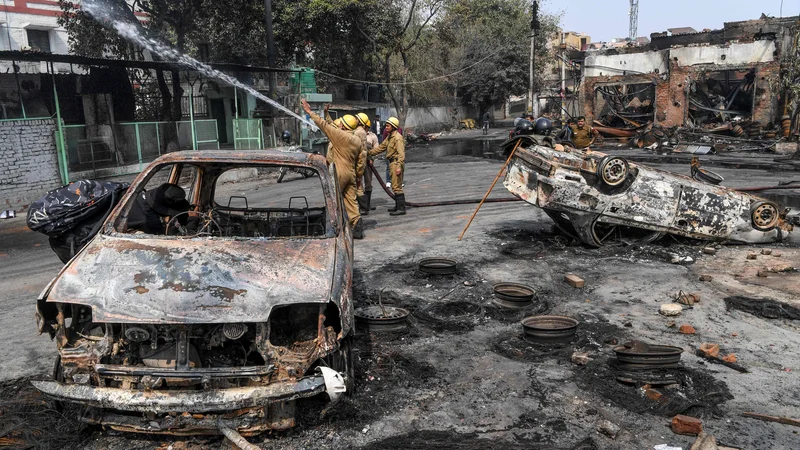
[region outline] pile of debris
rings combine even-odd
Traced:
[[[684,127],[664,128],[649,122],[643,125],[635,123],[628,127],[616,127],[606,126],[604,122],[595,119],[594,128],[606,139],[621,140],[631,147],[680,153],[709,154],[736,152],[762,152],[775,151],[776,144],[785,138],[783,131],[773,124],[762,125],[751,121],[733,121],[722,124],[704,125],[697,127]]]

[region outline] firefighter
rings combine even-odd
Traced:
[[[367,115],[363,112],[356,115],[359,123],[354,133],[362,140],[363,146],[356,169],[357,185],[357,200],[361,215],[369,215],[369,209],[368,196],[371,196],[372,187],[371,182],[372,181],[371,174],[367,166],[368,162],[367,153],[372,147],[368,145],[368,130],[370,129],[371,123]]]
[[[366,165],[364,175],[365,204],[367,212],[373,210],[376,208],[371,206],[372,186],[373,175],[371,169],[373,165],[372,158],[367,156],[369,151],[378,147],[379,144],[377,135],[369,128],[367,131],[367,138],[366,145],[367,149],[366,160]]]
[[[342,130],[331,123],[327,122],[314,112],[306,100],[302,98],[301,105],[304,110],[330,141],[329,151],[327,157],[327,162],[335,164],[339,188],[342,195],[349,222],[353,229],[353,238],[358,239],[364,239],[363,225],[356,199],[355,167],[362,147],[361,140],[352,133],[357,125],[358,120],[353,115],[346,115],[341,118]]]
[[[391,186],[392,190],[395,195],[395,207],[389,209],[390,215],[405,215],[405,197],[403,191],[403,179],[405,155],[405,146],[403,136],[398,132],[399,126],[399,120],[395,117],[389,117],[386,122],[385,129],[388,135],[378,147],[373,149],[368,152],[368,156],[374,156],[381,153],[386,152],[387,159],[390,163]]]

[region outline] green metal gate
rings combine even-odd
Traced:
[[[235,149],[246,149],[251,150],[264,148],[262,126],[262,119],[233,119],[234,135],[234,143]]]

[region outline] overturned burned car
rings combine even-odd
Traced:
[[[84,405],[82,420],[124,431],[179,434],[216,433],[221,425],[248,434],[294,426],[295,400],[327,392],[333,399],[353,384],[350,348],[353,331],[352,280],[352,240],[336,182],[323,157],[296,152],[264,151],[173,152],[156,160],[140,174],[94,238],[61,271],[39,296],[36,314],[39,330],[55,339],[59,352],[52,379],[33,381],[34,386],[56,400]],[[164,183],[184,189],[187,210],[161,219],[162,231],[147,233],[133,229],[131,217],[138,201]],[[311,177],[288,175],[280,185],[277,180],[286,168],[315,174]]]
[[[591,246],[600,247],[612,240],[634,240],[640,242],[652,242],[667,233],[699,239],[749,243],[764,243],[780,241],[792,231],[793,226],[787,218],[789,210],[771,201],[728,188],[706,183],[684,176],[628,162],[625,158],[571,149],[556,150],[529,136],[519,136],[502,144],[507,154],[518,144],[506,175],[504,185],[513,194],[543,209],[554,221],[561,231]]]

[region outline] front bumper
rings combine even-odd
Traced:
[[[50,380],[31,380],[32,384],[46,395],[60,401],[76,403],[97,408],[134,412],[149,412],[159,414],[174,412],[205,413],[216,411],[230,411],[247,408],[261,407],[278,402],[283,402],[316,395],[326,391],[325,378],[321,374],[300,378],[294,381],[277,382],[264,386],[240,387],[233,388],[190,391],[173,390],[165,391],[154,390],[144,391],[62,383]]]

